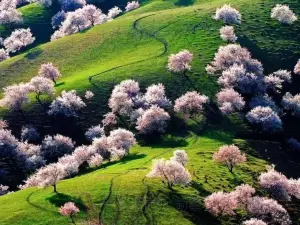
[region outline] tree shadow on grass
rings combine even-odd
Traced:
[[[183,147],[188,145],[188,142],[182,137],[170,136],[172,135],[162,136],[149,135],[147,136],[142,136],[144,137],[139,139],[139,144],[142,146],[148,146],[152,148],[168,148]]]
[[[35,59],[40,55],[44,52],[43,51],[42,49],[37,47],[38,48],[35,48],[31,50],[27,53],[26,53],[24,57],[30,60],[34,60]]]
[[[133,160],[141,159],[146,157],[147,156],[146,154],[134,153],[132,154],[130,154],[122,159],[118,161],[114,161],[108,162],[104,164],[99,167],[95,168],[91,168],[89,167],[82,170],[77,176],[85,175],[86,174],[100,169],[104,169],[111,166],[116,165],[118,164],[123,165]]]
[[[195,2],[195,0],[177,0],[174,4],[177,6],[189,6],[194,4]]]
[[[63,205],[68,202],[72,202],[82,211],[87,211],[87,207],[86,206],[83,202],[81,198],[77,198],[63,193],[57,193],[45,199],[57,207],[61,207]]]
[[[169,205],[182,213],[184,217],[196,224],[203,225],[211,224],[210,225],[220,224],[220,222],[216,218],[211,215],[204,209],[204,205],[200,203],[199,199],[197,199],[192,196],[185,196],[181,194],[174,190],[175,191],[168,192],[164,192],[160,191],[167,197],[167,202]]]

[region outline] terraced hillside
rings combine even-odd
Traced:
[[[56,41],[38,45],[10,59],[0,63],[0,87],[23,81],[28,81],[36,74],[41,63],[52,62],[59,67],[63,75],[56,87],[58,95],[60,91],[76,89],[82,96],[87,89],[94,91],[95,96],[83,111],[80,118],[64,121],[55,121],[48,116],[40,105],[34,101],[25,108],[25,120],[17,113],[2,109],[1,116],[8,121],[17,137],[23,124],[32,124],[45,134],[52,133],[59,133],[72,137],[78,145],[86,143],[83,133],[87,128],[100,122],[103,114],[108,113],[107,102],[113,86],[124,79],[132,78],[140,82],[142,89],[153,83],[164,83],[169,98],[174,100],[188,90],[196,90],[214,99],[219,88],[215,78],[206,74],[205,67],[212,59],[219,46],[227,44],[219,38],[219,30],[223,24],[211,18],[217,8],[228,2],[242,13],[242,24],[236,27],[239,43],[249,49],[253,56],[263,63],[266,73],[272,72],[280,68],[292,70],[300,55],[300,21],[295,22],[292,26],[281,25],[270,17],[270,9],[280,0],[232,0],[151,0],[143,2],[141,8],[125,14],[112,21],[77,34],[65,37]],[[52,193],[52,188],[42,189],[31,188],[0,197],[1,212],[0,217],[0,225],[69,224],[69,219],[59,215],[58,208],[64,203],[71,200],[80,205],[81,213],[75,218],[76,224],[88,224],[87,221],[102,219],[104,224],[215,224],[240,224],[245,218],[242,212],[238,216],[215,219],[205,209],[203,199],[211,193],[220,190],[230,191],[239,184],[248,183],[258,187],[257,177],[267,164],[275,163],[278,170],[289,176],[298,177],[300,165],[296,159],[287,155],[283,145],[275,138],[266,140],[253,134],[247,125],[236,116],[228,118],[222,117],[214,117],[207,113],[207,123],[174,124],[169,129],[169,134],[150,144],[141,140],[125,158],[120,161],[107,163],[97,170],[84,172],[79,176],[59,182],[57,194]],[[177,187],[171,192],[161,181],[144,177],[150,170],[152,159],[169,158],[175,149],[185,149],[189,157],[188,169],[192,175],[192,184],[185,188]],[[232,174],[223,166],[217,165],[212,159],[212,155],[221,145],[235,143],[247,154],[248,162],[236,168]],[[194,59],[188,81],[179,76],[175,76],[166,69],[168,57],[171,53],[175,53],[182,49],[188,49],[194,53]],[[34,4],[23,7],[25,17],[38,14],[45,18],[52,13]],[[286,204],[294,224],[300,224],[299,201]],[[286,2],[299,16],[300,8],[298,0],[288,0]],[[297,128],[297,122],[290,125],[292,130]],[[49,29],[42,42],[49,36]],[[188,131],[182,133],[182,125]],[[36,25],[36,29],[41,30],[40,26]],[[299,87],[292,87],[296,91]],[[296,84],[300,82],[297,77]]]

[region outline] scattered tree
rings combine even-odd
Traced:
[[[73,202],[68,202],[66,203],[62,206],[61,207],[59,210],[60,214],[64,216],[69,216],[73,224],[75,224],[75,222],[73,216],[77,214],[80,211],[79,208],[77,208]]]
[[[11,35],[4,40],[3,44],[7,52],[13,52],[13,53],[19,50],[23,47],[25,47],[31,44],[35,41],[35,37],[33,37],[31,32],[30,28],[26,29],[17,29],[12,32]]]
[[[112,19],[119,15],[121,12],[122,14],[122,10],[118,7],[115,7],[111,8],[108,12],[108,18]]]
[[[45,63],[47,64],[42,64],[40,68],[38,74],[40,75],[38,76],[44,77],[50,79],[56,84],[56,82],[57,78],[61,77],[61,74],[58,68],[52,65],[54,64],[50,63]]]
[[[173,152],[173,156],[169,159],[175,161],[183,165],[184,166],[186,166],[188,160],[188,156],[185,150],[176,150]]]
[[[137,1],[131,1],[133,2],[128,2],[126,7],[125,8],[126,12],[132,11],[133,10],[139,8],[139,2]]]
[[[101,165],[102,165],[103,161],[103,159],[101,155],[99,154],[94,154],[90,159],[88,162],[89,166],[92,167],[97,167]]]
[[[8,53],[3,49],[0,49],[0,62],[1,62],[9,58],[10,58]]]
[[[23,126],[21,132],[21,139],[24,141],[29,141],[29,142],[38,140],[40,137],[40,135],[35,127],[28,125],[30,126]]]
[[[241,153],[241,152],[237,146],[233,145],[225,145],[221,147],[220,147],[218,152],[215,152],[213,156],[213,159],[217,162],[226,165],[231,173],[233,172],[233,168],[238,164],[246,162],[246,155]]]
[[[212,215],[217,216],[235,215],[235,213],[234,211],[237,207],[237,202],[233,195],[231,193],[217,192],[216,192],[205,198],[204,203],[205,201],[205,206],[206,208]]]
[[[165,95],[165,89],[164,85],[160,84],[155,85],[155,84],[148,87],[144,97],[146,104],[151,105],[156,105],[162,108],[168,108],[171,106],[171,102]]]
[[[189,173],[185,167],[180,163],[176,161],[172,160],[158,159],[160,160],[154,160],[151,172],[147,174],[147,177],[155,177],[160,178],[165,181],[166,181],[169,189],[172,189],[173,185],[186,185],[191,182],[191,177]]]
[[[203,111],[203,106],[209,102],[209,98],[206,96],[199,93],[195,91],[191,91],[193,92],[188,92],[182,96],[175,100],[174,111],[178,113],[182,113],[191,118],[193,118],[198,115]]]
[[[42,153],[45,159],[49,162],[54,162],[59,158],[65,155],[66,154],[70,154],[74,148],[74,142],[68,137],[63,136],[63,135],[58,134],[54,136],[46,136],[42,143]]]
[[[231,88],[225,88],[227,89],[223,89],[215,96],[217,96],[217,100],[219,107],[219,108],[223,114],[228,114],[232,113],[236,111],[239,111],[243,109],[245,105],[245,101],[244,101],[242,96]]]
[[[283,107],[287,110],[292,111],[292,113],[298,116],[300,116],[300,94],[296,94],[295,96],[291,95],[288,91],[283,97],[282,102]]]
[[[15,84],[7,87],[3,89],[4,91],[4,96],[2,100],[1,98],[0,104],[2,107],[6,107],[12,110],[17,111],[21,111],[23,105],[30,102],[28,95],[32,90],[32,86],[28,84],[21,83],[19,84]]]
[[[103,134],[104,136],[104,128],[100,126],[102,125],[96,125],[98,126],[94,126],[88,129],[85,134],[86,138],[91,141],[95,138],[98,138],[102,136]]]
[[[268,224],[263,221],[255,218],[250,218],[252,219],[243,222],[243,225],[266,225]]]
[[[220,29],[220,36],[224,41],[231,42],[236,42],[237,38],[234,32],[234,27],[232,26],[225,26]]]
[[[181,73],[186,74],[184,73],[188,70],[191,70],[191,63],[193,58],[193,54],[187,50],[183,50],[176,54],[171,54],[168,59],[168,67],[169,71],[176,73]]]
[[[40,97],[42,95],[44,95],[53,96],[55,92],[54,83],[53,81],[47,78],[40,76],[36,76],[31,79],[29,83],[33,88],[33,90],[36,94],[36,98],[38,102],[41,102]]]
[[[249,112],[247,113],[246,117],[249,122],[249,123],[259,126],[263,131],[268,132],[276,132],[281,130],[282,128],[282,122],[278,115],[269,107],[265,107],[259,106],[257,107],[256,107]]]
[[[66,12],[64,11],[60,11],[54,15],[51,20],[51,24],[53,28],[53,29],[61,26],[63,22],[66,18]]]
[[[75,90],[70,90],[72,91],[62,91],[61,96],[59,96],[52,102],[50,106],[50,110],[48,112],[49,115],[63,115],[67,117],[71,117],[76,116],[76,113],[81,109],[85,107],[86,105],[79,96],[78,97]]]
[[[94,97],[94,93],[91,91],[87,90],[85,94],[85,98],[88,100]]]
[[[296,64],[294,68],[294,72],[295,74],[300,75],[300,59],[299,59]]]
[[[249,214],[265,221],[269,221],[267,222],[271,224],[288,225],[291,224],[290,218],[289,215],[285,209],[276,201],[275,200],[262,197],[254,197],[249,200],[249,202],[247,206],[247,210]]]
[[[4,185],[0,184],[0,196],[5,195],[9,193],[9,187]]]
[[[236,9],[232,7],[229,5],[226,4],[220,8],[217,9],[215,14],[214,19],[218,20],[222,20],[227,24],[241,24],[241,16],[240,12]]]
[[[168,113],[161,108],[155,105],[153,105],[148,109],[137,119],[136,128],[140,133],[144,134],[163,133],[165,132],[165,128],[167,127],[167,123],[170,119],[170,117]]]
[[[272,9],[271,16],[271,18],[277,19],[280,23],[286,24],[290,24],[294,23],[297,19],[297,17],[294,13],[289,7],[290,6],[278,4]]]

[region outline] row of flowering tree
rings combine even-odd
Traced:
[[[300,199],[300,179],[289,179],[284,175],[276,171],[273,166],[267,166],[267,172],[263,172],[259,177],[259,185],[264,189],[266,189],[275,200],[271,198],[255,196],[255,189],[249,185],[245,184],[236,187],[234,191],[228,193],[224,192],[216,192],[205,198],[205,207],[211,214],[217,217],[224,216],[232,216],[236,215],[238,211],[242,210],[252,217],[254,217],[242,223],[245,225],[259,225],[274,224],[285,225],[292,224],[289,214],[286,210],[278,201],[282,202],[284,204],[291,199],[291,195],[297,199]]]

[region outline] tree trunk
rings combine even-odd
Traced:
[[[54,192],[57,193],[56,184],[52,186],[54,187]]]
[[[72,215],[70,215],[71,220],[74,225],[76,225],[76,224]]]

